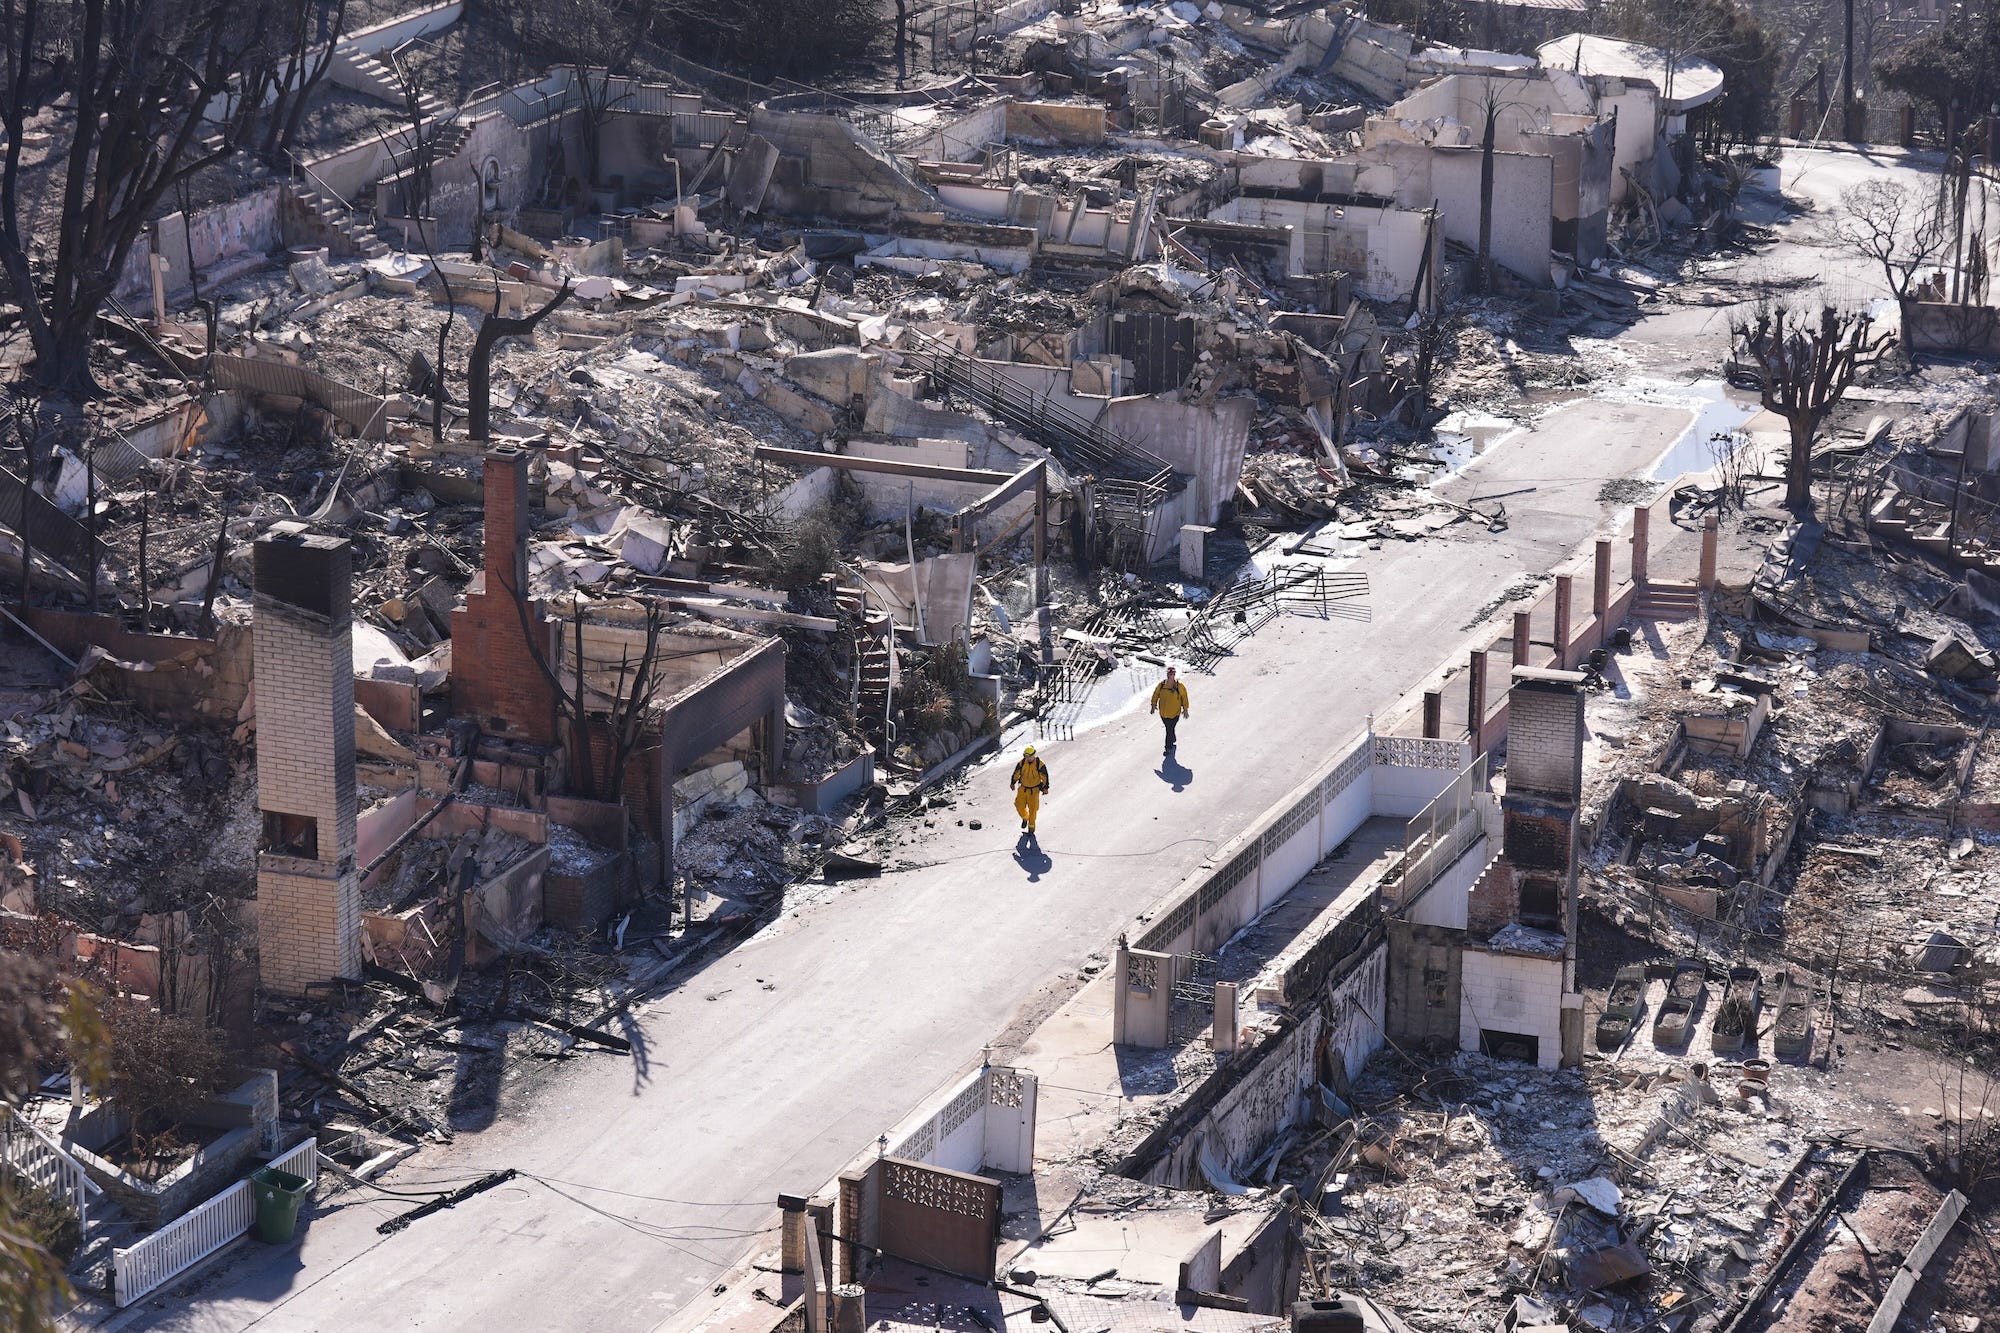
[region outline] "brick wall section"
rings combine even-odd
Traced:
[[[1512,867],[1504,860],[1495,860],[1475,883],[1469,899],[1467,927],[1470,934],[1483,937],[1507,924],[1515,918],[1518,908],[1518,895]]]
[[[581,874],[568,874],[550,870],[544,878],[544,916],[547,923],[580,933],[595,929],[607,919],[620,903],[624,862],[616,858]]]
[[[266,990],[287,994],[301,994],[308,984],[361,975],[359,884],[351,862],[344,872],[317,862],[265,854],[259,858],[258,880],[259,980]]]
[[[336,632],[277,602],[259,598],[256,605],[255,654],[258,723],[257,736],[259,809],[315,818],[318,823],[318,860],[332,862],[353,855],[355,842],[354,721],[351,628],[344,623]]]
[[[1574,856],[1574,818],[1572,812],[1519,798],[1505,800],[1503,811],[1503,854],[1509,864],[1519,870],[1566,875]]]
[[[169,721],[233,723],[238,717],[252,680],[252,632],[246,625],[219,624],[213,640],[174,634],[144,634],[127,630],[117,617],[49,608],[33,608],[27,618],[32,628],[69,656],[80,659],[91,645],[100,646],[121,661],[150,663],[155,669],[143,672],[104,668],[118,679],[120,688],[150,716]]]
[[[1580,799],[1582,757],[1585,734],[1582,676],[1573,672],[1515,668],[1509,698],[1509,727],[1507,741],[1507,791],[1574,804]]]
[[[484,465],[485,540],[484,567],[467,588],[465,605],[452,613],[452,685],[454,714],[476,720],[486,731],[545,746],[556,740],[555,694],[527,638],[530,630],[538,636],[543,660],[554,663],[556,625],[549,621],[540,601],[523,602],[518,593],[527,587],[526,546],[530,505],[527,452],[513,445],[489,450]]]
[[[260,810],[314,819],[317,843],[311,858],[265,851],[258,858],[259,978],[266,990],[297,994],[309,983],[360,975],[361,962],[356,840],[355,750],[350,599],[352,554],[346,540],[306,535],[300,527],[281,525],[255,547],[254,656],[258,700],[257,763]]]

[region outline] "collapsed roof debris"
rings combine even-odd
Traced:
[[[1201,677],[1307,618],[1367,622],[1374,569],[1504,541],[1509,581],[1461,632],[1515,622],[1462,657],[1424,696],[1423,721],[1367,729],[1251,829],[1187,837],[1214,853],[933,1106],[858,1157],[828,1197],[787,1196],[777,1298],[740,1282],[714,1320],[753,1330],[1057,1323],[1059,1330],[1740,1329],[1769,1310],[1818,1328],[1846,1293],[1899,1301],[1831,1235],[1846,1224],[1872,1258],[1954,1225],[2000,1158],[1989,1098],[1941,1072],[1992,1053],[2000,740],[1995,736],[2000,470],[1990,386],[1879,367],[1802,456],[1825,504],[1812,522],[1769,503],[1785,424],[1729,393],[1757,376],[1673,323],[1782,292],[1816,254],[1748,272],[1795,212],[1762,149],[1722,149],[1719,66],[1539,15],[1533,51],[1446,46],[1337,5],[1053,4],[923,8],[932,79],[767,84],[637,41],[623,69],[576,57],[526,69],[506,13],[371,5],[325,48],[338,74],[302,93],[304,135],[282,176],[228,139],[123,256],[90,360],[104,393],[73,414],[36,402],[25,345],[0,331],[10,410],[0,464],[0,576],[16,585],[0,682],[0,942],[100,984],[126,1010],[197,1018],[283,1072],[271,1118],[360,1179],[520,1109],[578,1060],[649,1054],[635,1008],[725,952],[926,866],[940,824],[982,828],[959,783],[978,757],[1077,736],[1135,706],[1167,666]],[[1969,1242],[1940,1249],[1931,1307],[1985,1312],[2000,1282]],[[951,1265],[910,1241],[880,1207],[944,1195],[970,1239]],[[52,106],[23,145],[45,180],[68,132]],[[132,1222],[96,1216],[82,1268],[103,1267]],[[28,1118],[74,1141],[56,1077]],[[1558,568],[1580,535],[1597,565]]]

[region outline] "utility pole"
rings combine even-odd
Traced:
[[[1844,34],[1841,108],[1843,119],[1843,138],[1854,138],[1850,121],[1854,97],[1853,85],[1854,0],[1844,0]]]

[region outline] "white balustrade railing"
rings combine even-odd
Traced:
[[[79,1225],[86,1225],[88,1197],[102,1192],[76,1161],[54,1139],[9,1106],[6,1120],[0,1123],[0,1160],[38,1189],[68,1201],[77,1214]]]
[[[114,1299],[120,1308],[130,1304],[248,1231],[254,1223],[256,1208],[251,1181],[244,1179],[128,1248],[114,1250]],[[318,1178],[317,1139],[309,1139],[268,1162],[267,1166],[302,1177],[315,1187]]]

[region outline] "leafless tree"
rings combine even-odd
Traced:
[[[347,0],[254,0],[246,18],[258,37],[248,55],[245,68],[229,96],[228,135],[232,143],[252,149],[274,166],[280,165],[300,131],[309,101],[329,70],[346,13]]]
[[[1456,345],[1457,339],[1468,321],[1468,313],[1463,303],[1440,299],[1429,308],[1418,313],[1410,335],[1412,342],[1410,373],[1416,389],[1417,407],[1416,423],[1421,427],[1428,420],[1435,405],[1435,383],[1440,364]]]
[[[1745,502],[1744,477],[1752,470],[1747,453],[1750,445],[1742,432],[1716,432],[1710,436],[1706,446],[1720,488],[1720,509],[1725,512],[1732,508],[1741,508]]]
[[[0,266],[35,348],[35,380],[46,391],[82,397],[95,389],[88,361],[97,314],[115,290],[128,254],[162,198],[178,182],[229,154],[227,137],[205,138],[205,112],[241,70],[257,29],[227,0],[0,0]],[[31,123],[52,110],[69,141],[61,157],[32,167],[23,160]]]
[[[1955,1024],[1932,1051],[1928,1079],[1938,1092],[1939,1119],[1934,1149],[1936,1166],[1950,1182],[1970,1196],[2000,1177],[2000,1079],[1992,1072],[1991,1045],[1995,1032],[1992,996],[1996,979],[1992,965],[1969,960],[1955,969],[1954,981],[1964,999],[1957,1008]]]
[[[233,900],[211,893],[182,911],[163,913],[159,941],[160,985],[159,1004],[164,1012],[219,1021],[236,977],[248,958],[249,935]],[[194,959],[199,959],[203,984],[197,992],[188,989]]]
[[[1482,124],[1478,238],[1475,289],[1482,295],[1490,293],[1492,285],[1491,239],[1495,184],[1495,155],[1496,129],[1500,106],[1491,89],[1491,80],[1488,80],[1488,89],[1481,111]]]
[[[404,215],[416,221],[420,231],[431,225],[435,169],[442,157],[441,145],[460,115],[460,108],[444,106],[432,89],[433,80],[407,44],[384,55],[399,96],[399,118],[394,129],[378,132],[392,159]]]
[[[581,107],[579,142],[585,188],[597,185],[600,173],[602,128],[624,96],[620,76],[628,74],[634,53],[649,40],[662,13],[672,7],[653,0],[564,0],[559,4],[538,4],[530,13],[540,43],[558,54],[571,75],[570,91]]]
[[[1830,304],[1822,306],[1816,319],[1780,306],[1763,308],[1753,320],[1733,322],[1732,332],[1760,369],[1762,406],[1787,420],[1791,437],[1786,469],[1786,506],[1802,515],[1811,513],[1811,450],[1817,431],[1851,385],[1857,372],[1875,363],[1894,340],[1889,333],[1875,333],[1872,318],[1863,311],[1843,311]]]
[[[1834,236],[1853,252],[1880,265],[1892,293],[1899,299],[1906,297],[1919,271],[1937,262],[1947,246],[1947,229],[1936,208],[1914,192],[1887,179],[1873,179],[1840,192],[1840,215],[1831,228]]]
[[[614,682],[601,707],[592,696],[584,651],[585,608],[580,601],[572,611],[566,630],[570,637],[570,680],[563,679],[563,664],[550,660],[530,613],[525,589],[511,589],[526,641],[537,667],[552,689],[561,730],[569,753],[571,785],[589,799],[614,802],[622,798],[626,763],[656,726],[651,712],[665,684],[660,641],[667,615],[657,601],[644,600],[644,636],[638,656],[621,655]],[[600,772],[596,762],[596,740],[600,731],[610,744],[609,764]]]
[[[1481,131],[1478,239],[1473,287],[1476,292],[1484,294],[1491,292],[1493,269],[1491,247],[1495,189],[1497,126],[1502,114],[1510,110],[1534,111],[1531,105],[1504,97],[1500,81],[1489,76],[1483,80],[1483,88],[1478,101],[1478,117]]]

